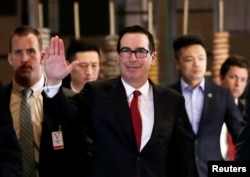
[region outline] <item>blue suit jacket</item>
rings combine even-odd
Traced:
[[[152,83],[154,104],[154,122],[152,135],[147,143],[140,153],[138,153],[132,125],[130,111],[125,90],[120,77],[108,80],[90,82],[85,85],[84,89],[81,93],[74,96],[72,100],[74,104],[68,104],[66,99],[61,90],[51,99],[44,96],[45,113],[51,117],[60,117],[69,122],[75,121],[80,125],[87,125],[93,140],[93,154],[89,171],[89,177],[133,177],[137,175],[139,177],[167,177],[175,167],[170,166],[176,163],[174,156],[182,150],[177,147],[184,147],[176,144],[176,140],[181,140],[180,130],[183,125],[181,122],[185,113],[184,102],[183,96],[170,89],[157,86]]]
[[[214,84],[206,80],[205,82],[204,99],[204,105],[200,122],[199,128],[197,134],[195,134],[189,120],[187,116],[184,121],[186,126],[185,133],[186,137],[184,143],[187,150],[187,154],[181,154],[188,159],[188,164],[184,165],[184,167],[187,167],[187,173],[190,177],[195,175],[195,171],[193,170],[197,169],[199,177],[207,177],[208,168],[207,167],[207,162],[214,160],[223,160],[220,149],[220,135],[223,122],[225,122],[227,126],[229,131],[232,135],[234,143],[238,137],[240,128],[240,122],[242,118],[241,114],[238,108],[235,103],[232,95],[229,89],[219,86]],[[181,88],[180,81],[179,81],[169,86],[180,93],[182,93]]]

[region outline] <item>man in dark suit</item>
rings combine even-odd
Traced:
[[[3,177],[21,177],[22,175],[22,165],[21,152],[17,138],[14,130],[11,116],[8,105],[6,102],[5,97],[4,88],[1,82],[0,83],[0,176]]]
[[[82,175],[84,171],[80,170],[80,175],[75,168],[77,164],[76,160],[80,159],[72,155],[74,152],[71,148],[70,132],[70,127],[65,125],[60,119],[48,119],[43,111],[43,100],[41,92],[42,92],[45,81],[43,70],[43,65],[44,53],[42,50],[42,39],[38,30],[29,26],[20,26],[15,29],[10,38],[10,47],[8,57],[8,61],[14,72],[12,81],[6,86],[7,104],[9,105],[13,120],[14,129],[20,143],[20,113],[21,97],[22,99],[21,93],[23,89],[30,88],[32,89],[33,93],[30,97],[32,118],[33,127],[34,147],[33,146],[35,156],[34,167],[40,177],[68,177]],[[56,135],[62,131],[63,136],[61,137],[63,141],[60,147],[53,145]],[[74,93],[68,89],[64,89],[65,94],[72,97]],[[24,173],[22,177],[26,177]]]
[[[239,133],[241,116],[240,112],[235,103],[232,94],[229,89],[216,85],[210,82],[204,77],[206,70],[207,58],[205,49],[201,38],[195,35],[184,35],[175,39],[173,44],[177,68],[180,74],[180,79],[175,83],[170,86],[172,88],[182,94],[185,98],[185,105],[188,116],[185,119],[185,127],[184,132],[186,135],[185,141],[183,143],[187,150],[187,154],[180,154],[178,158],[187,157],[189,163],[183,166],[183,168],[187,168],[187,176],[192,177],[207,177],[208,173],[208,169],[207,162],[214,160],[223,160],[220,149],[220,134],[223,123],[225,122],[229,131],[232,134],[234,143]]]
[[[226,87],[230,89],[232,93],[236,103],[241,113],[243,114],[245,101],[244,100],[244,95],[246,87],[248,82],[249,76],[249,63],[247,59],[242,56],[238,55],[233,55],[229,57],[228,57],[222,65],[220,71],[221,85]]]
[[[249,65],[247,60],[242,56],[237,55],[233,55],[228,57],[222,65],[220,71],[220,73],[221,85],[230,89],[230,90],[233,95],[235,102],[239,109],[241,113],[242,114],[243,114],[244,108],[244,99],[243,95],[245,91],[248,82],[249,70]],[[221,147],[224,159],[234,160],[235,156],[235,146],[233,143],[231,136],[228,132],[225,125],[223,125],[221,137]]]
[[[148,79],[148,75],[150,67],[155,61],[155,48],[152,34],[140,26],[135,25],[124,28],[119,35],[117,46],[118,60],[118,65],[122,75],[108,80],[95,81],[85,84],[83,91],[76,95],[68,102],[62,92],[60,85],[61,81],[72,69],[79,62],[75,61],[69,65],[65,62],[63,41],[57,36],[52,38],[50,46],[45,49],[45,69],[47,77],[47,84],[44,91],[45,92],[44,99],[45,113],[52,118],[59,117],[67,121],[73,121],[81,125],[87,125],[93,141],[93,153],[88,177],[164,177],[177,176],[178,171],[173,171],[174,175],[170,175],[172,169],[176,169],[175,162],[177,162],[174,157],[179,151],[183,151],[182,146],[178,146],[177,140],[183,141],[181,134],[183,114],[185,114],[184,99],[181,95],[170,89],[157,86]],[[139,102],[139,112],[140,118],[137,123],[142,125],[138,126],[139,129],[133,128],[132,113],[130,113],[130,103],[134,101],[133,92],[136,90],[142,94],[138,96]],[[138,133],[133,133],[137,129]]]

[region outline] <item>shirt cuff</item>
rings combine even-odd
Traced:
[[[51,86],[44,86],[44,91],[47,96],[47,97],[52,98],[58,93],[59,89],[62,84],[62,82],[59,83],[59,84]]]

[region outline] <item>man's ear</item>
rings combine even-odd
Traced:
[[[12,60],[11,53],[8,53],[8,61],[11,66],[13,65]]]
[[[41,52],[41,56],[39,57],[41,57],[40,64],[43,64],[44,63],[45,53],[43,52]]]
[[[152,58],[151,63],[152,64],[154,64],[155,63],[157,59],[156,54],[156,52],[153,52],[151,55]]]
[[[175,57],[174,62],[175,65],[177,70],[179,70],[180,69],[179,64],[177,59]]]

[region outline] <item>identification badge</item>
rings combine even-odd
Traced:
[[[64,149],[63,137],[62,132],[63,131],[54,131],[56,132],[52,132],[52,138],[53,146],[54,150],[63,149]]]

